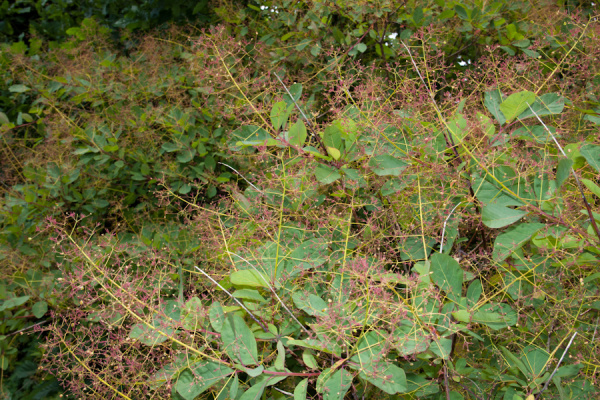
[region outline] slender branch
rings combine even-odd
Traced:
[[[458,206],[462,204],[462,202],[460,202],[453,208],[445,220],[443,225],[443,229],[442,234],[440,248],[440,253],[443,253],[444,237],[447,223],[449,219]]]
[[[256,190],[261,193],[263,193],[262,191],[249,181],[240,173],[235,169],[227,164],[220,162],[217,163],[220,164],[221,164],[229,168],[239,175],[241,177],[251,186]]]
[[[444,378],[444,382],[446,394],[446,399],[449,400],[451,399],[450,394],[449,384],[448,379],[448,375],[447,366],[445,362],[443,368]]]
[[[589,217],[590,222],[599,240],[600,238],[600,231],[597,225],[590,205],[585,197],[582,187],[581,183],[574,169],[571,166],[571,171],[576,181],[579,191],[581,195]],[[563,156],[567,158],[566,154],[559,143],[555,137],[543,121],[531,106],[528,102],[527,105],[531,111],[536,117],[550,135]]]
[[[248,313],[253,320],[262,328],[264,332],[269,332],[266,326],[254,316],[250,310],[246,308],[243,304],[221,285],[217,282],[209,275],[197,266],[193,266],[213,283],[226,293],[229,297],[233,300]]]
[[[566,348],[558,362],[554,370],[546,382],[544,386],[541,391],[537,394],[536,399],[539,399],[541,395],[547,388],[554,375],[555,375],[563,360],[571,345],[577,334],[577,332],[575,332],[571,338]]]
[[[45,320],[40,322],[24,328],[19,330],[5,335],[7,337],[15,335],[26,331],[37,326],[44,324],[50,321],[51,320]]]

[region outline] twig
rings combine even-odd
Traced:
[[[443,229],[442,234],[440,248],[440,253],[443,253],[443,248],[445,231],[447,223],[447,222],[453,213],[460,204],[462,204],[462,202],[460,202],[453,208],[445,220],[443,225]]]
[[[5,335],[8,337],[8,336],[12,336],[18,334],[35,327],[46,323],[50,321],[51,320],[45,320],[40,322],[24,328],[14,332]]]
[[[600,231],[595,221],[591,207],[586,198],[583,191],[582,186],[578,177],[573,168],[571,166],[571,172],[572,172],[583,200],[585,206],[592,226],[595,232],[599,240],[600,238]],[[533,109],[529,103],[526,103],[531,111],[536,117],[550,135],[563,156],[567,159],[567,157],[561,146],[555,137],[546,125],[539,116]]]
[[[568,351],[573,341],[577,334],[577,332],[575,332],[571,338],[567,346],[557,364],[554,370],[546,382],[544,386],[540,392],[536,395],[536,399],[539,399],[541,395],[547,388],[554,375],[555,375],[562,362],[564,357]]]
[[[262,191],[249,181],[240,173],[235,169],[227,164],[220,162],[217,163],[223,165],[224,165],[232,170],[245,180],[246,182],[256,190],[261,193],[263,193]]]
[[[201,269],[197,266],[193,266],[217,286],[227,294],[232,299],[245,310],[256,323],[262,328],[264,332],[268,332],[268,330],[266,326],[261,322],[236,298],[228,291],[211,277],[207,274]]]
[[[287,392],[277,388],[278,387],[271,387],[274,389],[279,392],[289,396],[294,396],[294,394],[289,392]]]
[[[444,364],[443,370],[444,372],[444,382],[446,394],[446,399],[449,400],[451,399],[450,394],[450,392],[448,380],[448,375],[447,366],[445,362]]]

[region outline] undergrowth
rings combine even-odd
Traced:
[[[446,26],[425,28],[395,43],[396,62],[367,66],[344,52],[322,48],[300,71],[261,55],[284,50],[284,41],[240,39],[221,26],[194,38],[174,29],[167,37],[147,37],[137,52],[122,58],[103,45],[102,30],[89,21],[88,31],[34,66],[16,54],[11,72],[12,92],[37,97],[23,124],[3,125],[3,151],[10,152],[7,172],[14,184],[3,205],[5,265],[15,279],[1,310],[9,311],[36,299],[35,317],[49,319],[35,328],[44,337],[42,370],[58,377],[69,394],[77,398],[274,399],[413,398],[478,399],[595,398],[600,358],[597,337],[599,301],[598,295],[600,142],[597,135],[598,73],[597,25],[573,17],[568,28],[522,48],[531,52],[515,55],[492,43],[466,68],[456,68],[441,50]],[[34,276],[24,270],[28,257],[44,261],[48,272]]]

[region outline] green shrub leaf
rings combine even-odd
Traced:
[[[493,202],[484,206],[482,212],[482,222],[487,226],[491,228],[501,228],[512,224],[528,214],[529,212],[507,207],[496,202]]]
[[[371,383],[388,394],[392,395],[398,393],[402,393],[407,391],[406,375],[403,369],[394,364],[386,362],[380,362],[376,363],[370,363],[362,366],[359,376]]]
[[[531,238],[533,234],[544,227],[545,225],[541,223],[522,223],[501,234],[495,239],[492,259],[497,262],[501,262],[511,255],[514,251],[520,248]]]
[[[434,283],[449,296],[457,297],[461,295],[463,279],[463,272],[458,262],[452,257],[448,255],[440,253],[434,253],[431,258],[431,278]]]
[[[308,378],[305,378],[296,385],[293,395],[294,395],[294,400],[306,400],[307,391],[308,385]]]
[[[242,270],[236,271],[230,274],[230,279],[231,283],[237,286],[241,286],[262,287],[267,288],[269,287],[267,278],[257,271],[253,269],[246,270]]]
[[[307,131],[304,123],[300,118],[289,128],[289,141],[291,145],[299,146],[302,147],[306,141],[307,135]]]
[[[394,176],[399,176],[404,169],[408,166],[408,164],[391,156],[387,155],[381,155],[370,158],[369,165],[375,174],[381,176],[393,175]]]
[[[34,304],[32,308],[32,312],[36,318],[41,318],[45,315],[48,310],[48,303],[45,301],[39,301]]]
[[[580,151],[581,155],[585,158],[589,165],[593,167],[600,174],[600,146],[591,144],[588,143],[581,147]]]
[[[315,176],[318,181],[323,184],[328,184],[332,183],[341,178],[341,175],[337,169],[319,163],[315,170]]]
[[[501,103],[499,107],[502,112],[506,118],[506,121],[510,123],[510,122],[525,110],[529,108],[528,104],[530,105],[534,103],[536,99],[536,97],[534,93],[527,91],[522,91],[511,95],[505,100]]]
[[[532,105],[530,102],[531,108],[527,107],[518,117],[518,119],[523,119],[533,117],[537,114],[539,116],[559,114],[563,111],[565,103],[565,98],[555,93],[548,93],[536,98]]]
[[[489,112],[490,112],[499,123],[501,126],[506,122],[506,118],[500,108],[500,104],[502,103],[502,96],[501,92],[497,89],[484,93],[484,103]]]
[[[340,400],[344,399],[346,393],[350,387],[353,377],[348,371],[342,368],[334,372],[330,369],[326,369],[319,377],[317,383],[317,390],[319,393],[323,393],[324,400]]]
[[[221,332],[221,338],[225,346],[225,350],[231,359],[240,361],[243,365],[258,365],[257,347],[255,337],[244,321],[240,316],[234,314],[226,316]]]

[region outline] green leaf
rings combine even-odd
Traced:
[[[328,147],[326,148],[329,155],[335,160],[339,160],[339,159],[341,156],[341,152],[337,149],[333,147]]]
[[[48,310],[48,303],[45,301],[40,301],[38,302],[37,302],[33,305],[32,310],[33,315],[37,318],[41,318],[45,315]]]
[[[434,253],[430,259],[431,263],[431,278],[434,283],[450,297],[457,298],[461,296],[463,279],[463,272],[458,262],[452,257],[448,255],[440,253]]]
[[[15,84],[17,85],[13,85],[8,88],[11,93],[23,93],[28,91],[31,90],[29,87],[23,84]]]
[[[326,262],[328,258],[328,249],[329,243],[324,239],[318,239],[314,238],[303,242],[295,249],[290,253],[286,268],[291,276],[301,273],[303,271],[320,266]]]
[[[161,148],[167,152],[172,152],[177,151],[181,149],[181,145],[173,143],[167,142],[162,145]]]
[[[426,236],[424,241],[422,237],[409,237],[403,242],[405,243],[400,243],[399,247],[401,259],[403,261],[411,261],[422,260],[426,258],[432,251],[434,245],[438,242],[434,239]]]
[[[225,318],[225,314],[219,302],[213,302],[209,309],[209,318],[212,326],[216,331],[220,333],[222,331],[223,325]]]
[[[330,369],[326,369],[319,377],[317,387],[321,389],[318,393],[323,393],[324,400],[343,400],[346,393],[350,387],[353,379],[351,374],[343,368],[342,368],[332,373]]]
[[[518,119],[523,119],[531,117],[535,117],[535,113],[539,116],[559,114],[563,111],[565,103],[565,98],[555,93],[548,93],[538,97],[537,97],[531,106],[531,108],[527,107],[518,117]]]
[[[585,158],[589,165],[591,165],[596,171],[600,173],[600,146],[591,144],[588,143],[581,147],[580,151],[581,155]]]
[[[521,223],[513,228],[502,234],[501,234],[495,239],[493,253],[493,261],[500,262],[507,258],[516,250],[520,248],[531,238],[533,234],[544,227],[546,226],[541,223]]]
[[[20,297],[11,298],[9,299],[4,301],[4,302],[0,307],[0,311],[9,310],[13,308],[17,307],[25,303],[29,300],[31,296],[22,296]]]
[[[527,47],[531,46],[531,41],[527,39],[522,39],[524,40],[518,40],[513,42],[512,45],[521,48],[529,48]]]
[[[439,357],[445,360],[449,358],[450,353],[452,349],[452,339],[448,338],[439,338],[432,341],[429,350]]]
[[[535,59],[540,58],[541,56],[537,51],[524,48],[520,49],[528,56]]]
[[[393,335],[394,341],[394,345],[400,356],[404,357],[424,352],[429,347],[430,341],[429,337],[430,333],[426,332],[420,325],[406,321],[404,324],[395,330]]]
[[[200,299],[198,297],[194,296],[187,301],[181,311],[181,315],[182,323],[183,327],[188,330],[193,331],[200,329],[203,324],[204,320],[203,306]]]
[[[472,322],[486,325],[495,330],[499,330],[507,327],[516,325],[518,317],[516,313],[508,304],[500,303],[488,303],[479,309],[472,315],[471,320]]]
[[[469,20],[470,18],[468,10],[463,6],[459,4],[457,4],[456,6],[455,4],[454,10],[461,20]]]
[[[285,349],[281,341],[277,341],[277,357],[274,364],[274,367],[276,370],[283,371],[285,366]]]
[[[296,32],[289,32],[285,34],[281,37],[281,41],[285,41],[292,37],[292,36],[296,34]]]
[[[257,400],[261,399],[262,396],[265,388],[265,384],[257,383],[251,387],[243,393],[239,400]]]
[[[231,134],[231,140],[235,145],[230,144],[230,148],[237,151],[246,146],[254,146],[263,145],[273,140],[269,134],[262,128],[252,125],[246,125],[234,130]]]
[[[528,140],[534,139],[536,142],[544,144],[549,142],[552,140],[552,136],[550,134],[557,136],[556,132],[556,128],[552,126],[547,127],[547,128],[541,125],[537,125],[533,126],[522,126],[514,131],[510,136],[515,139]]]
[[[323,317],[328,315],[328,303],[318,296],[314,294],[309,294],[307,295],[301,292],[295,292],[292,296],[295,306],[304,311],[308,314],[312,316],[319,316]]]
[[[340,124],[333,123],[326,127],[323,136],[323,142],[327,148],[334,148],[340,150],[342,149],[342,137],[343,133],[340,128]]]
[[[529,376],[528,375],[529,370],[528,369],[518,357],[511,353],[508,349],[504,347],[500,347],[501,350],[506,360],[511,368],[515,367],[516,366],[525,376]]]
[[[484,132],[488,138],[492,139],[495,135],[496,129],[495,131],[495,126],[487,115],[482,114],[478,112],[477,117]]]
[[[482,293],[482,285],[480,280],[476,278],[469,286],[467,290],[467,295],[466,295],[468,307],[472,307],[476,305]],[[468,320],[466,321],[461,321],[464,322],[468,322]]]
[[[600,198],[600,187],[593,182],[593,181],[583,178],[580,178],[581,182],[595,195]]]
[[[9,124],[10,122],[10,121],[7,116],[4,112],[0,112],[0,124]]]
[[[241,290],[236,290],[232,295],[236,298],[246,299],[248,300],[260,302],[265,302],[266,300],[257,290],[251,289],[239,289]]]
[[[315,176],[318,181],[323,184],[328,184],[332,183],[341,178],[341,174],[339,172],[336,168],[330,167],[319,163],[315,170]]]
[[[129,335],[130,338],[139,340],[143,345],[152,346],[165,342],[168,338],[174,334],[175,330],[172,326],[165,325],[165,320],[161,318],[156,318],[149,326],[145,324],[141,323],[133,325]]]
[[[484,98],[484,103],[489,112],[490,112],[499,123],[502,126],[506,121],[506,119],[500,108],[500,104],[502,103],[502,96],[501,92],[497,89],[490,91],[485,93]]]
[[[380,343],[384,342],[384,339],[374,331],[369,331],[361,337],[356,347],[355,354],[351,358],[351,360],[361,365],[380,361],[385,356],[383,347]]]
[[[303,362],[307,365],[306,366],[312,369],[318,369],[318,365],[314,356],[311,354],[310,350],[305,350],[302,355]]]
[[[306,400],[307,391],[308,383],[308,378],[304,378],[300,383],[298,383],[294,390],[294,400]]]
[[[319,339],[307,339],[303,340],[289,339],[288,342],[288,346],[292,345],[296,345],[302,347],[316,350],[321,352],[325,352],[340,357],[341,355],[341,348],[338,344],[332,343],[328,338],[321,338],[319,335]]]
[[[388,175],[399,176],[404,169],[408,166],[408,164],[389,155],[380,155],[371,158],[369,165],[374,173],[379,176],[386,176]]]
[[[235,371],[221,364],[216,363],[212,361],[203,361],[193,365],[190,369],[185,370],[180,374],[175,386],[178,394],[187,400],[192,400],[205,391],[213,385],[226,378]]]
[[[283,126],[284,126],[291,112],[292,108],[287,106],[283,100],[274,104],[271,111],[270,116],[271,122],[275,130],[279,130]]]
[[[252,369],[238,364],[236,364],[238,369],[242,370],[249,376],[253,378],[260,376],[264,372],[264,368],[261,364],[256,368]]]
[[[148,378],[146,382],[152,390],[156,390],[167,382],[171,380],[174,376],[189,365],[187,355],[183,355],[176,356],[175,361],[172,362],[164,366],[158,371]]]
[[[406,376],[404,370],[394,364],[385,362],[380,362],[378,363],[371,363],[363,365],[359,373],[359,376],[371,383],[388,394],[392,395],[398,393],[407,392],[407,385]]]
[[[528,104],[533,104],[536,99],[536,97],[534,93],[527,91],[522,91],[511,95],[505,100],[501,103],[499,107],[502,112],[506,118],[506,121],[510,123],[516,117],[529,107]]]
[[[257,347],[255,337],[242,318],[235,314],[226,317],[221,331],[221,338],[225,346],[225,350],[231,359],[240,361],[244,365],[256,365],[258,362]]]
[[[482,212],[482,222],[487,226],[491,228],[501,228],[512,224],[528,214],[529,212],[507,207],[496,202],[492,202],[484,206]]]
[[[468,133],[467,126],[467,122],[465,118],[464,118],[462,114],[457,114],[452,120],[448,121],[448,128],[453,138],[456,143],[460,143],[465,138]]]
[[[233,272],[230,276],[231,283],[237,286],[241,286],[262,287],[267,288],[269,287],[267,278],[257,271],[253,269],[249,269],[247,270],[241,270]]]
[[[566,158],[564,158],[559,161],[557,168],[556,177],[556,183],[557,189],[567,180],[570,174],[573,164],[573,160]]]
[[[237,396],[237,395],[239,388],[239,381],[237,378],[237,376],[236,376],[231,379],[231,385],[229,391],[229,396],[231,399],[235,399]]]
[[[306,141],[307,135],[307,131],[304,123],[300,118],[289,128],[289,141],[291,145],[298,146],[302,147]]]
[[[359,52],[364,53],[367,49],[367,45],[363,43],[360,43],[356,45],[356,48]]]
[[[528,352],[521,360],[527,368],[529,372],[528,378],[532,380],[536,379],[542,376],[545,372],[546,366],[549,360],[550,356],[545,350],[539,349],[535,349]]]
[[[178,153],[176,157],[177,161],[180,163],[187,163],[191,161],[194,157],[195,153],[195,149],[191,149],[187,148]]]

